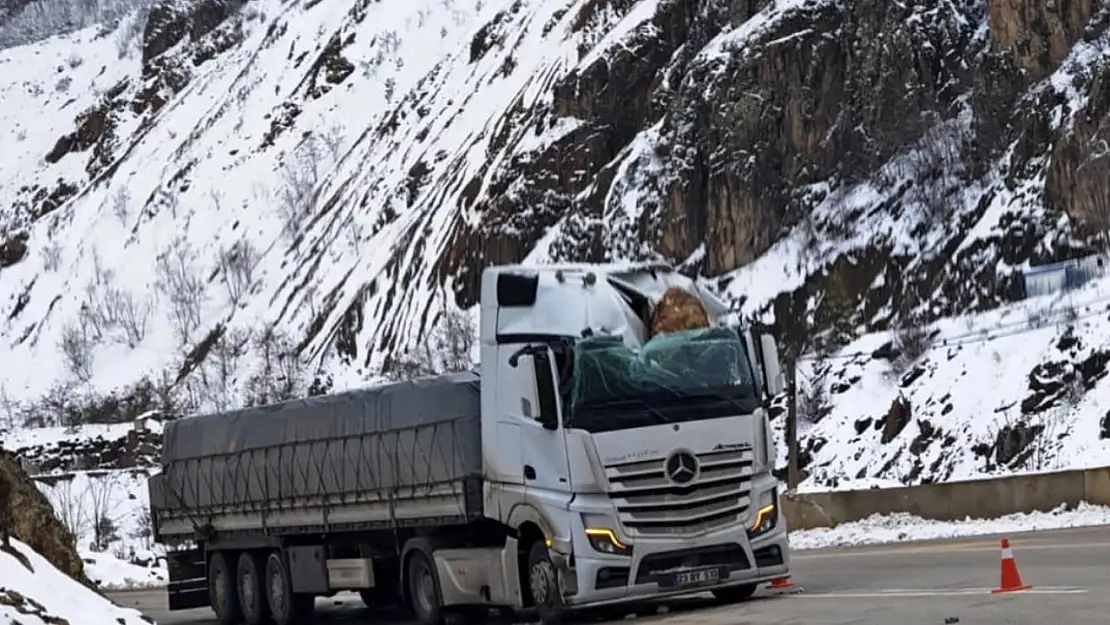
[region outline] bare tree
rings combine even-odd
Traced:
[[[19,403],[11,397],[6,387],[0,383],[0,428],[7,430],[17,426],[17,417],[20,411]]]
[[[462,371],[470,369],[473,365],[473,350],[477,342],[476,330],[471,318],[465,311],[453,310],[448,311],[445,305],[440,321],[432,335],[431,340],[432,347],[439,355],[442,365],[442,369],[446,371]]]
[[[241,361],[247,355],[252,344],[252,333],[246,329],[233,328],[225,330],[214,344],[198,373],[204,392],[200,394],[206,399],[205,404],[217,411],[223,411],[231,408],[238,404],[235,398],[235,389],[236,377],[241,368]]]
[[[74,483],[75,478],[71,476],[67,479],[63,479],[46,490],[46,494],[55,512],[58,519],[69,533],[79,540],[90,532],[92,528],[92,515],[84,504],[81,492],[74,489]]]
[[[935,124],[926,131],[917,145],[907,152],[896,169],[900,179],[913,181],[913,185],[905,200],[918,204],[927,222],[937,223],[952,217],[958,203],[948,196],[956,186],[952,178],[963,170],[963,153],[966,149],[968,134],[962,127],[943,122]]]
[[[146,335],[148,321],[153,309],[153,301],[149,298],[137,298],[132,292],[124,291],[119,293],[115,302],[116,307],[114,312],[118,321],[118,328],[122,331],[127,347],[134,348],[143,341]]]
[[[60,243],[52,238],[46,242],[42,249],[44,269],[50,272],[56,271],[60,267],[62,247]]]
[[[932,348],[933,336],[927,325],[911,316],[904,319],[900,325],[893,331],[892,342],[894,353],[891,363],[891,372],[894,377],[900,378]]]
[[[80,382],[87,382],[92,378],[93,350],[93,343],[86,325],[81,321],[67,323],[62,327],[59,345],[68,371]]]
[[[244,296],[254,284],[256,270],[260,256],[257,250],[249,240],[245,238],[219,251],[218,262],[228,294],[229,300],[233,306],[238,306]]]
[[[150,549],[153,545],[152,513],[149,506],[143,505],[136,514],[136,526],[130,533],[129,537],[140,541],[144,549]]]
[[[1074,330],[1078,329],[1078,324],[1080,320],[1080,313],[1073,299],[1069,299],[1064,305],[1063,309],[1060,316],[1061,321],[1065,327],[1074,331]]]
[[[347,130],[341,125],[337,124],[333,124],[320,134],[320,139],[332,163],[337,164],[342,156],[344,144],[344,136]]]
[[[449,372],[469,370],[473,365],[472,351],[477,342],[477,333],[470,317],[465,311],[449,310],[445,302],[438,319],[428,337],[410,352],[395,358],[390,362],[388,376],[393,379],[403,380]]]
[[[130,205],[131,197],[126,187],[120,187],[113,197],[111,206],[113,214],[122,226],[126,227],[130,216]]]
[[[144,9],[149,4],[148,0],[65,0],[22,3],[10,3],[19,8],[0,24],[0,49],[20,45],[70,33],[95,24],[114,24],[137,8]]]
[[[195,251],[186,239],[179,237],[169,249],[157,258],[157,277],[156,288],[168,299],[170,306],[170,316],[180,344],[187,344],[193,331],[200,325],[203,305],[207,302],[207,294],[200,267]]]
[[[282,221],[282,234],[294,239],[314,211],[316,201],[317,187],[320,181],[321,171],[321,150],[316,139],[310,136],[303,141],[283,164],[281,168],[282,187],[278,200],[278,207]]]
[[[1047,308],[1032,308],[1027,311],[1027,327],[1030,329],[1040,329],[1049,325],[1051,318],[1050,310]]]
[[[112,543],[119,540],[118,529],[118,521],[119,513],[116,497],[119,486],[118,481],[118,475],[114,473],[109,473],[101,477],[88,476],[88,484],[86,498],[91,516],[92,543],[99,552],[107,551]]]
[[[259,364],[254,374],[249,377],[245,386],[246,403],[253,406],[269,404],[289,400],[300,395],[305,385],[305,368],[296,350],[296,345],[288,335],[271,325],[255,335],[252,341],[252,351],[259,359]]]
[[[439,372],[435,366],[433,354],[426,343],[415,348],[411,352],[396,356],[390,360],[386,377],[398,381],[415,379],[435,375]]]
[[[796,230],[800,239],[800,246],[798,252],[798,271],[804,275],[808,273],[808,266],[819,250],[821,238],[816,219],[812,211],[803,207],[799,215]],[[836,191],[832,193],[840,193]]]
[[[136,44],[140,41],[149,11],[148,7],[141,7],[137,13],[125,18],[124,22],[117,32],[115,40],[118,58],[121,59],[127,58],[134,49],[138,47]]]
[[[85,288],[85,300],[81,308],[79,322],[91,339],[100,340],[110,339],[122,342],[134,349],[145,337],[149,319],[153,311],[154,303],[150,297],[138,297],[129,291],[117,286],[114,271],[103,266],[99,254],[93,253],[93,279]]]
[[[349,248],[353,251],[357,252],[362,245],[362,243],[366,236],[366,228],[352,215],[343,226]]]
[[[799,419],[814,424],[818,423],[831,412],[831,407],[825,384],[822,376],[815,374],[811,377],[805,378],[799,386],[797,396],[797,415]],[[813,370],[815,371],[825,363],[817,363]]]
[[[152,299],[147,297],[141,298],[128,291],[110,284],[99,288],[90,285],[87,290],[87,299],[81,311],[83,322],[91,328],[97,338],[111,338],[122,342],[133,349],[145,339],[148,322],[154,307]]]

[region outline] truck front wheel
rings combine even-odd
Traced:
[[[315,605],[315,597],[311,594],[293,593],[289,572],[280,552],[273,552],[267,559],[265,569],[267,597],[270,610],[275,625],[300,625],[311,621],[312,615]]]
[[[409,595],[412,608],[418,621],[423,625],[441,625],[443,621],[443,613],[441,596],[436,571],[429,557],[422,551],[414,550],[409,558],[407,575]]]
[[[533,542],[528,555],[528,577],[532,598],[539,617],[545,625],[555,625],[565,620],[567,615],[567,611],[559,586],[557,570],[551,560],[547,546],[543,540]]]
[[[211,607],[221,625],[236,625],[242,622],[243,618],[237,589],[236,578],[231,569],[224,554],[217,552],[211,555],[208,564],[207,577]]]

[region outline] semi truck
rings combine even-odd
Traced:
[[[783,389],[774,332],[768,327],[740,324],[724,303],[704,287],[666,264],[490,267],[481,273],[477,366],[470,371],[399,382],[257,407],[175,419],[164,427],[161,470],[149,482],[153,536],[167,548],[169,610],[211,607],[221,624],[311,623],[316,597],[356,590],[368,606],[401,606],[424,625],[479,621],[493,610],[533,610],[545,624],[564,622],[579,610],[711,591],[721,601],[745,600],[760,584],[789,576],[787,529],[772,468],[776,456],[768,414],[769,400]],[[704,308],[709,326],[652,335],[649,322],[664,293],[675,287],[695,296]]]

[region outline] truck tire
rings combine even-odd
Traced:
[[[556,625],[566,620],[568,616],[568,611],[559,588],[557,572],[549,554],[548,548],[543,540],[533,542],[530,548],[527,561],[529,585],[533,601],[539,617],[545,625]]]
[[[267,590],[263,573],[265,562],[259,555],[249,552],[242,552],[238,558],[237,573],[237,588],[241,610],[243,618],[248,625],[261,625],[269,621],[270,611]]]
[[[233,573],[224,554],[216,551],[210,557],[208,562],[207,579],[211,607],[221,625],[237,625],[242,622],[243,617],[238,596],[236,577]]]
[[[302,625],[311,621],[315,605],[315,597],[306,593],[293,593],[289,572],[281,553],[273,551],[268,557],[265,565],[266,593],[269,608],[273,621],[277,625]]]
[[[443,625],[444,617],[440,587],[436,570],[431,560],[423,551],[414,550],[409,557],[407,578],[409,595],[412,609],[417,620],[422,625]]]
[[[742,601],[750,598],[757,589],[757,585],[753,584],[716,589],[711,591],[715,598],[721,602],[730,603]]]
[[[379,585],[372,588],[362,588],[358,592],[365,606],[369,608],[377,608],[396,607],[403,603],[403,599],[396,586],[400,576],[394,571],[389,579],[389,585]]]

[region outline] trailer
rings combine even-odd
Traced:
[[[558,623],[578,609],[710,590],[725,601],[746,598],[758,584],[788,575],[788,545],[771,466],[775,455],[765,406],[781,387],[773,335],[727,325],[723,305],[667,267],[531,267],[488,268],[483,276],[480,362],[476,370],[177,420],[164,427],[162,471],[149,481],[154,539],[168,547],[170,610],[210,606],[222,624],[311,623],[316,597],[357,590],[368,606],[399,606],[427,625],[439,625],[447,618],[480,621],[493,609],[536,609],[544,623]],[[645,335],[646,316],[662,291],[676,283],[702,299],[716,323],[712,327],[653,339]],[[575,296],[582,312],[550,314]]]

